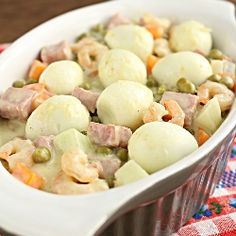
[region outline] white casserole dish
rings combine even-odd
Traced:
[[[167,235],[176,230],[188,220],[191,216],[206,200],[218,181],[225,167],[235,133],[236,119],[236,103],[225,121],[210,140],[195,152],[176,163],[142,180],[126,186],[99,193],[81,196],[59,196],[36,190],[21,183],[9,174],[4,168],[0,165],[0,227],[11,233],[27,236],[52,236],[79,235],[83,236],[96,235]],[[137,17],[146,12],[150,12],[156,15],[169,18],[176,22],[191,19],[197,20],[212,28],[215,45],[231,57],[236,59],[236,26],[234,14],[234,6],[228,2],[217,0],[148,0],[119,0],[96,5],[72,11],[49,21],[31,31],[19,39],[0,56],[0,90],[6,89],[15,80],[23,77],[32,61],[37,55],[41,47],[48,44],[57,42],[63,39],[73,40],[77,36],[91,26],[106,19],[117,12],[121,12],[130,17]],[[108,225],[109,229],[103,231]],[[110,226],[114,220],[117,220]]]

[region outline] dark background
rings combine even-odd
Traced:
[[[64,12],[84,6],[102,2],[106,2],[103,0],[0,0],[0,43],[11,42],[32,28],[41,23],[47,20]],[[236,0],[229,0],[232,2],[236,3]]]
[[[106,2],[103,0],[0,0],[0,43],[11,42],[13,41],[23,34],[39,24],[51,18],[67,11],[88,5],[95,4],[95,3]]]

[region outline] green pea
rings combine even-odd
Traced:
[[[223,77],[219,80],[219,83],[226,85],[229,89],[232,89],[234,85],[234,81],[231,77],[227,76]]]
[[[150,76],[147,78],[146,86],[151,87],[157,86],[157,83],[154,77]]]
[[[116,154],[119,158],[120,160],[126,162],[128,159],[128,150],[124,148],[119,148],[116,153]]]
[[[103,154],[107,155],[112,154],[112,150],[110,148],[103,146],[99,146],[98,148],[97,146],[96,152],[99,154]]]
[[[161,95],[155,94],[154,97],[154,101],[156,102],[160,102],[160,101],[162,97]]]
[[[209,76],[207,79],[214,82],[219,82],[221,78],[221,76],[217,74],[212,74],[214,75]]]
[[[76,41],[79,41],[86,37],[88,37],[88,33],[84,33],[80,34],[77,38]]]
[[[25,83],[26,82],[22,80],[18,80],[13,82],[12,86],[16,88],[20,88],[24,87]]]
[[[166,90],[166,86],[165,85],[162,85],[158,86],[157,94],[160,95],[162,95]]]
[[[92,89],[91,88],[91,84],[87,82],[86,82],[84,83],[83,83],[81,87],[85,89],[86,90]]]
[[[95,32],[102,33],[106,30],[104,25],[102,24],[98,24],[94,26],[89,30]]]
[[[30,80],[26,80],[26,85],[38,83],[38,81],[33,79],[28,79]]]
[[[92,118],[91,118],[93,122],[97,123],[101,123],[101,122],[98,116],[92,116]]]
[[[177,87],[180,92],[187,93],[195,93],[196,89],[195,85],[191,82],[188,80],[184,78],[180,78],[177,82]]]
[[[112,177],[108,178],[106,180],[108,184],[109,188],[113,188],[114,186],[114,178]]]
[[[209,54],[208,57],[212,59],[215,59],[222,60],[224,56],[222,52],[220,50],[216,49],[212,49]]]
[[[51,158],[51,153],[49,149],[45,147],[39,147],[37,148],[36,148],[32,156],[34,162],[37,163],[43,163],[49,161]]]

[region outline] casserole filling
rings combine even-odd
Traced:
[[[139,180],[174,163],[194,151],[211,137],[226,117],[234,101],[235,81],[235,62],[219,50],[213,47],[211,29],[199,22],[193,20],[175,24],[168,19],[147,14],[134,21],[119,13],[111,17],[107,22],[99,24],[79,36],[73,44],[63,41],[42,48],[38,57],[32,63],[25,79],[15,81],[0,97],[0,159],[2,164],[11,174],[24,183],[34,188],[58,194],[84,194],[103,191]]]

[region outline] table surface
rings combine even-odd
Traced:
[[[74,9],[88,5],[95,4],[95,3],[106,2],[103,0],[50,0],[0,0],[0,23],[1,27],[0,34],[0,43],[11,42],[18,38],[20,36],[39,24],[53,17],[68,11]]]
[[[39,24],[47,20],[64,12],[84,6],[102,2],[106,2],[103,0],[49,0],[0,0],[0,23],[1,27],[0,38],[0,43],[11,42],[13,41],[23,34]],[[236,4],[236,0],[229,0],[233,2]]]

